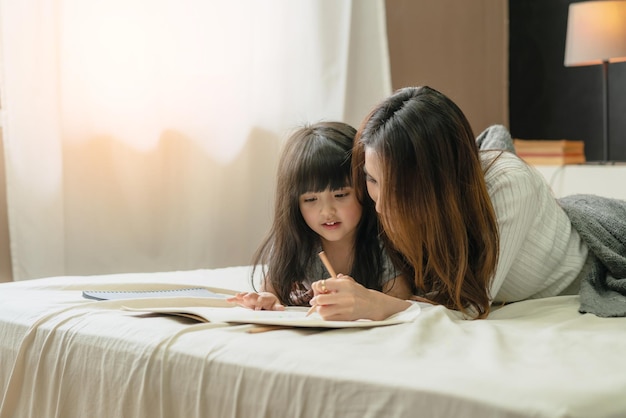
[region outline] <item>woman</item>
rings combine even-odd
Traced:
[[[353,152],[353,174],[356,184],[365,184],[379,214],[388,248],[395,250],[394,261],[412,281],[416,294],[430,301],[462,312],[468,317],[483,318],[488,315],[492,302],[510,302],[577,292],[589,251],[541,175],[509,151],[479,151],[470,124],[460,109],[446,96],[428,87],[410,87],[398,91],[375,108],[363,123],[357,135]],[[320,295],[316,302],[330,304],[351,299],[344,294],[364,295],[357,283],[328,295]],[[357,303],[380,304],[379,299],[371,295],[367,299],[351,298]]]

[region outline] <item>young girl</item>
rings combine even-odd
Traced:
[[[273,223],[268,235],[254,257],[253,266],[263,266],[263,282],[259,293],[241,293],[230,300],[254,309],[283,310],[285,305],[309,306],[314,295],[312,284],[318,282],[318,293],[330,292],[330,282],[357,282],[367,291],[377,291],[388,308],[397,311],[411,305],[405,301],[411,294],[409,285],[403,277],[398,277],[379,240],[379,227],[372,201],[366,195],[359,201],[351,185],[351,151],[356,130],[347,124],[336,122],[321,122],[298,130],[287,140],[279,161]],[[327,319],[345,319],[353,316],[351,304],[343,303],[338,310],[332,306],[313,302]],[[327,280],[330,275],[317,255],[323,249],[330,263],[339,274],[337,279]],[[390,315],[385,312],[368,310],[362,317],[385,317]]]
[[[482,318],[487,317],[492,302],[511,302],[578,292],[582,277],[588,276],[591,261],[589,247],[572,225],[571,212],[565,212],[540,174],[509,151],[479,151],[469,123],[459,108],[446,96],[428,87],[401,89],[377,106],[364,121],[357,135],[353,155],[355,185],[365,184],[379,214],[388,246],[401,254],[397,261],[420,295],[437,304],[461,311],[469,317]],[[588,228],[593,236],[602,230],[604,242],[620,249],[622,258],[615,262],[614,272],[626,271],[624,252],[626,220],[623,203],[612,202],[615,210],[609,226]],[[319,299],[325,303],[339,303],[340,298],[363,294],[361,287],[354,283]],[[361,302],[375,306],[381,303],[377,295],[371,293]],[[586,210],[585,220],[576,224],[579,231],[594,209]],[[607,251],[609,263],[617,252]],[[622,231],[611,235],[610,230]]]

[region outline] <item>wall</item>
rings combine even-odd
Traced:
[[[603,129],[602,70],[601,65],[580,67],[564,67],[564,58],[568,11],[571,0],[510,0],[510,128],[514,137],[530,139],[565,139],[585,140],[587,161],[601,160],[602,156]],[[615,63],[609,66],[609,129],[611,160],[626,161],[626,82],[626,63]]]
[[[508,124],[508,0],[386,0],[387,12],[387,24],[393,89],[405,86],[428,85],[447,95],[458,104],[465,113],[477,134],[491,124]]]
[[[6,180],[4,166],[4,149],[2,137],[2,131],[0,127],[0,282],[7,282],[12,280],[9,233],[8,226],[6,190]]]
[[[561,197],[576,194],[592,194],[617,199],[626,200],[626,188],[622,187],[623,179],[626,178],[626,165],[615,165],[611,166],[592,164],[586,165],[569,165],[557,167],[551,166],[536,166],[536,168],[546,179],[550,185],[556,197]]]
[[[405,86],[427,84],[450,96],[464,110],[476,133],[496,122],[508,126],[508,17],[507,0],[501,0],[397,0],[386,0],[386,8],[393,89]],[[0,141],[0,281],[11,281],[10,245],[7,220],[4,160]]]

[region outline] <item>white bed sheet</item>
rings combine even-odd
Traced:
[[[294,329],[251,334],[249,325],[200,324],[184,318],[139,314],[119,309],[123,301],[92,301],[81,298],[81,290],[127,290],[205,286],[239,290],[248,289],[249,266],[214,270],[51,278],[0,285],[0,417],[262,417],[621,417],[626,416],[626,319],[578,314],[578,297],[567,296],[515,303],[494,311],[487,320],[466,321],[455,312],[441,307],[425,308],[415,322],[371,329],[315,330]]]

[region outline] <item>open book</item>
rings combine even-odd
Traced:
[[[323,320],[316,312],[307,317],[308,308],[289,307],[284,311],[258,311],[237,306],[233,307],[191,306],[182,307],[178,306],[159,306],[135,308],[131,306],[124,306],[124,310],[146,313],[156,313],[188,317],[203,322],[213,322],[243,324],[269,325],[285,327],[330,328],[362,328],[393,325],[413,321],[419,315],[421,308],[419,304],[413,304],[408,308],[384,320],[377,321],[367,320],[345,321],[331,321]]]

